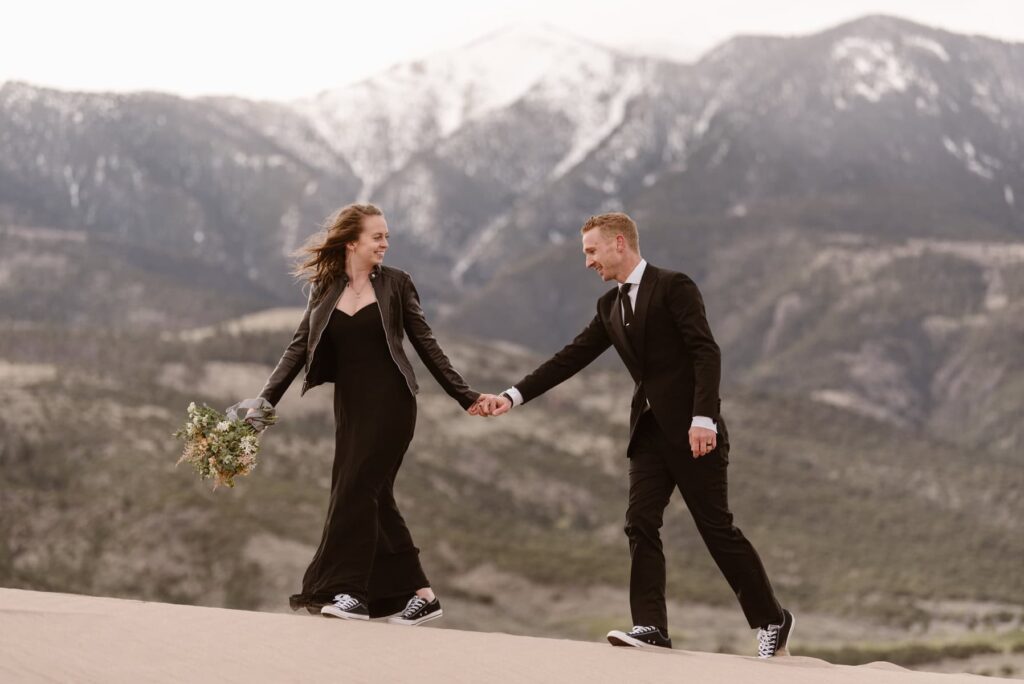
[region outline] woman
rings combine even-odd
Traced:
[[[306,371],[301,393],[324,382],[333,382],[336,441],[329,509],[320,544],[303,578],[301,593],[290,597],[290,607],[340,618],[362,620],[394,613],[388,622],[415,625],[442,616],[442,610],[419,563],[418,552],[393,497],[394,479],[415,430],[417,383],[402,344],[404,330],[425,365],[444,390],[472,414],[478,413],[477,402],[491,400],[470,389],[436,342],[425,318],[414,286],[408,273],[382,265],[390,234],[381,209],[369,204],[352,204],[341,209],[322,235],[315,236],[303,250],[304,260],[295,271],[296,276],[307,278],[311,286],[307,308],[292,340],[259,395],[275,406],[301,368]]]

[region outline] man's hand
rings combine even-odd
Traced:
[[[495,397],[496,403],[491,415],[495,416],[499,416],[509,411],[513,405],[511,400],[506,395],[498,395]]]
[[[481,394],[477,401],[466,411],[471,415],[487,417],[500,415],[508,411],[511,407],[511,403],[506,397],[492,394]]]
[[[698,458],[709,453],[715,449],[717,445],[717,434],[713,431],[708,429],[694,426],[689,429],[689,441],[692,453],[694,458]]]

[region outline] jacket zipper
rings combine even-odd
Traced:
[[[393,362],[405,381],[411,393],[415,398],[415,393],[409,381],[398,362],[391,348],[390,339],[387,326],[384,320],[383,313],[378,300],[378,310],[385,333],[385,342]]]

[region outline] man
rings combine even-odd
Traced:
[[[665,597],[665,561],[659,531],[673,488],[679,489],[714,560],[735,593],[751,628],[758,628],[759,657],[772,657],[785,649],[794,624],[793,615],[778,604],[758,554],[734,523],[727,501],[728,431],[719,409],[720,352],[707,323],[702,297],[695,283],[685,275],[650,265],[640,256],[637,224],[625,213],[608,213],[590,218],[581,229],[586,265],[605,280],[620,284],[598,299],[596,316],[573,341],[499,397],[488,398],[479,413],[497,416],[538,396],[577,373],[613,344],[636,383],[630,417],[629,460],[629,497],[625,529],[631,553],[630,604],[634,627],[628,632],[614,630],[606,637],[614,646],[670,646]]]

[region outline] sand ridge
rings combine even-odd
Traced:
[[[456,683],[557,682],[684,682],[688,684],[757,682],[761,684],[943,683],[995,681],[965,674],[918,673],[882,663],[857,667],[837,666],[816,659],[794,656],[762,661],[752,657],[671,650],[614,648],[607,644],[476,632],[399,627],[376,622],[351,622],[298,614],[290,615],[0,588],[0,682],[70,681],[79,682],[300,682],[304,681]]]

